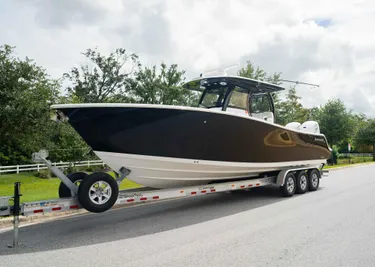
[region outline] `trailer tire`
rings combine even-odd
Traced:
[[[88,174],[83,172],[74,172],[76,173],[71,173],[67,175],[67,178],[69,178],[69,180],[78,186],[83,180],[85,178],[89,175]],[[72,197],[72,193],[70,189],[62,182],[61,182],[59,186],[59,188],[58,193],[60,198],[65,198]]]
[[[291,172],[289,172],[285,177],[284,185],[280,187],[281,191],[281,192],[285,197],[289,197],[293,196],[296,190],[296,180],[295,175]]]
[[[296,176],[296,192],[299,194],[303,194],[307,192],[309,188],[309,182],[308,175],[306,171],[299,171]]]
[[[320,172],[316,169],[311,169],[308,174],[309,182],[309,190],[311,191],[315,191],[319,188],[320,178]]]
[[[103,212],[109,209],[114,205],[117,200],[119,192],[119,188],[117,182],[113,177],[106,173],[98,172],[89,175],[82,181],[78,189],[78,200],[83,208],[91,212],[98,213]]]

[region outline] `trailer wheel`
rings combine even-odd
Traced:
[[[309,190],[312,191],[316,191],[319,187],[320,178],[320,174],[318,170],[316,169],[312,169],[314,170],[310,170],[308,175],[309,181],[308,179],[309,185]]]
[[[294,174],[290,172],[286,175],[284,185],[280,188],[283,195],[283,196],[288,197],[293,196],[296,190],[296,179]]]
[[[82,181],[78,189],[78,200],[82,206],[82,207],[91,212],[99,213],[105,211],[109,209],[114,205],[117,200],[119,192],[119,188],[117,183],[115,179],[106,173],[97,172],[89,175]]]
[[[69,178],[69,180],[78,186],[79,186],[83,179],[88,176],[88,174],[83,172],[78,172],[74,173],[71,173],[67,175],[67,178]],[[62,182],[61,182],[59,186],[59,191],[58,191],[60,199],[61,198],[73,197],[71,196],[73,195],[70,189]]]
[[[309,184],[308,173],[307,175],[306,171],[300,171],[297,173],[296,180],[296,192],[300,194],[302,194],[306,193],[309,188]]]

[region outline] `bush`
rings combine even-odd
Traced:
[[[354,156],[350,154],[338,154],[338,159],[349,159],[354,158]]]
[[[51,174],[50,170],[46,169],[45,170],[41,170],[35,174],[35,176],[42,179],[46,179],[51,178]]]
[[[77,172],[80,170],[76,167],[72,166],[70,167],[69,167],[65,169],[64,169],[63,173],[66,175],[70,174],[71,173]]]
[[[333,165],[337,164],[337,160],[339,156],[339,154],[337,149],[334,145],[332,148],[332,150],[331,159],[330,157],[327,161],[328,165]]]
[[[350,155],[349,157],[342,157],[338,159],[338,163],[341,164],[353,164],[366,162],[370,162],[374,159],[371,157],[364,157],[358,156],[358,157]]]
[[[88,167],[84,170],[87,172],[94,172],[94,169],[92,167]]]
[[[65,175],[72,173],[79,172],[93,172],[96,170],[92,167],[82,166],[70,166],[72,167],[65,168],[63,171]]]
[[[94,170],[94,172],[108,172],[112,170],[108,167],[106,166],[105,166],[103,167],[99,167]]]

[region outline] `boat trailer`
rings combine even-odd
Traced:
[[[20,215],[27,216],[77,210],[82,209],[93,212],[103,212],[115,206],[126,206],[135,203],[139,203],[152,202],[171,199],[184,198],[224,192],[231,192],[239,190],[248,190],[259,187],[271,185],[275,185],[279,187],[283,196],[290,197],[297,193],[302,194],[308,191],[316,191],[319,186],[319,180],[324,176],[328,175],[328,171],[323,170],[324,165],[319,168],[315,168],[304,166],[297,168],[281,170],[277,175],[264,175],[260,177],[236,181],[224,182],[179,188],[165,189],[158,189],[140,188],[136,190],[129,190],[119,191],[118,186],[126,177],[130,171],[122,167],[120,174],[116,174],[116,179],[105,173],[93,173],[89,180],[90,175],[83,173],[76,173],[65,175],[61,170],[56,167],[47,159],[48,155],[47,151],[43,150],[37,153],[33,153],[33,162],[43,162],[61,181],[59,192],[60,198],[40,201],[20,203],[21,189],[21,183],[17,181],[14,185],[14,196],[0,197],[0,217],[13,215],[13,243],[7,246],[13,248],[19,245],[18,239],[19,219]],[[104,182],[109,190],[95,189],[94,184],[99,184]],[[102,197],[110,192],[111,196],[107,198]],[[89,185],[84,183],[86,179],[90,181]],[[81,177],[74,182],[74,177]],[[61,194],[70,195],[62,198]],[[116,199],[111,203],[111,197]],[[90,195],[93,190],[98,191]],[[82,184],[86,190],[82,190]],[[13,201],[12,205],[9,203]]]

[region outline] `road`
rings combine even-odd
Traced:
[[[55,221],[21,228],[20,236],[24,246],[16,250],[5,248],[6,244],[11,242],[11,233],[0,233],[0,266],[21,266],[25,267],[50,266],[124,266],[128,267],[135,266],[216,266],[305,266],[374,266],[375,258],[375,164],[332,171],[329,176],[321,180],[321,187],[318,191],[288,198],[280,197],[277,188],[260,188],[251,192],[211,195],[182,200],[163,202],[114,210],[101,214],[80,215]]]

